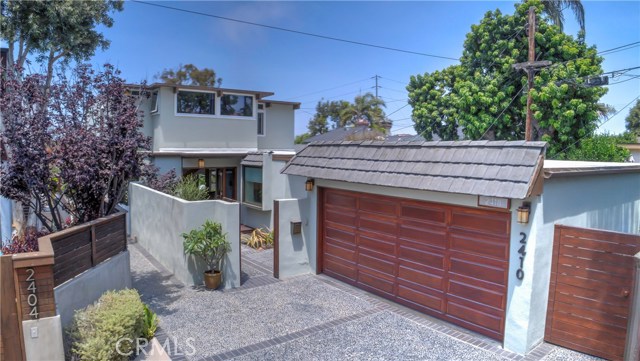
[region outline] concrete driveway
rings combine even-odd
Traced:
[[[307,275],[280,281],[271,277],[272,252],[268,251],[259,252],[243,247],[243,287],[229,291],[213,291],[183,286],[134,243],[130,247],[133,284],[140,292],[144,300],[159,316],[161,329],[156,337],[173,360],[430,360],[596,360],[591,357],[546,344],[541,345],[525,358],[502,349],[495,341],[389,302],[325,276]]]

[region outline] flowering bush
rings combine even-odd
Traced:
[[[1,249],[3,254],[12,254],[30,252],[38,251],[38,238],[44,236],[49,233],[42,231],[37,231],[35,227],[27,227],[23,235],[14,235],[11,241],[5,245]]]

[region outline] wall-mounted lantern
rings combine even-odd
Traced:
[[[205,167],[205,163],[204,159],[198,159],[198,167],[199,169],[203,169]]]
[[[522,224],[526,224],[529,222],[530,208],[530,204],[528,203],[523,203],[521,207],[517,208],[517,222]]]
[[[313,190],[314,184],[314,180],[310,178],[305,182],[305,190],[309,192]]]

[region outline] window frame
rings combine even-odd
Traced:
[[[229,92],[222,92],[218,99],[218,105],[219,113],[218,117],[222,118],[235,119],[257,119],[257,100],[255,95],[249,94]],[[252,97],[252,116],[227,115],[222,115],[222,100],[225,95],[232,95],[244,97]]]
[[[264,204],[263,199],[263,190],[264,192],[263,186],[264,182],[263,181],[263,167],[253,166],[242,166],[242,203],[251,207],[262,208]],[[260,203],[253,202],[247,201],[246,193],[248,188],[247,185],[246,169],[248,168],[259,169],[261,177],[260,183],[260,193],[261,191],[260,199]],[[252,183],[257,183],[255,182],[249,182]]]
[[[216,114],[218,100],[217,91],[202,90],[182,89],[178,88],[174,95],[174,112],[175,116],[184,117],[198,117],[209,118],[218,117],[217,112]],[[203,93],[208,94],[212,94],[213,106],[213,114],[188,113],[178,112],[178,100],[177,100],[179,92]]]
[[[155,90],[151,92],[151,105],[153,105],[153,98],[155,94],[155,96],[156,101],[155,102],[155,107],[149,112],[153,114],[158,113],[158,105],[159,95],[159,90]],[[177,97],[176,99],[176,108],[177,106]]]
[[[256,121],[257,119],[257,135],[262,137],[267,135],[266,134],[266,107],[264,103],[259,103],[257,106]],[[262,133],[260,133],[260,115],[262,115]],[[262,106],[262,109],[260,109],[260,106]]]

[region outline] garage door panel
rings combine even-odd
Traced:
[[[366,212],[375,213],[395,217],[397,210],[397,206],[395,202],[379,200],[360,198],[359,209]]]
[[[443,294],[432,290],[425,289],[419,290],[414,287],[408,287],[402,284],[398,284],[398,297],[411,302],[438,312],[443,312],[444,308],[444,303]]]
[[[403,260],[410,261],[421,265],[425,265],[431,267],[444,270],[445,266],[445,256],[443,253],[435,252],[431,252],[424,250],[405,246],[405,244],[400,244],[398,251],[398,259]]]
[[[479,326],[485,329],[494,331],[499,330],[501,331],[504,320],[498,312],[484,312],[480,311],[478,305],[467,303],[456,298],[450,298],[447,303],[446,313],[456,318]]]
[[[347,261],[351,262],[355,264],[356,258],[356,254],[355,250],[342,247],[330,241],[327,241],[324,246],[324,250],[327,255],[340,258]]]
[[[452,211],[452,224],[454,228],[459,229],[475,230],[484,233],[490,233],[496,235],[509,235],[509,219],[504,217],[494,216],[488,216],[484,213],[479,214],[475,212],[467,212],[456,210]]]
[[[362,284],[383,292],[390,295],[393,295],[394,287],[394,283],[392,279],[387,279],[383,278],[380,274],[372,270],[360,269],[359,268],[357,280],[359,284]]]
[[[352,227],[357,227],[355,212],[354,214],[341,212],[338,212],[328,209],[325,212],[325,220],[339,225],[346,225]]]
[[[445,291],[444,276],[444,271],[431,270],[427,271],[419,269],[413,264],[401,263],[398,269],[398,281],[401,283],[406,284],[410,283],[442,291]]]
[[[398,229],[398,237],[402,240],[412,241],[416,244],[415,247],[419,248],[419,245],[421,245],[438,248],[443,250],[447,248],[448,242],[446,228],[436,229],[415,228],[404,225],[400,225]]]
[[[455,232],[451,234],[451,248],[461,252],[465,252],[475,254],[482,256],[491,257],[501,260],[508,259],[509,245],[508,239],[501,239],[491,238],[484,235],[473,234],[469,232]]]
[[[324,192],[325,204],[329,205],[341,207],[351,210],[355,210],[357,203],[356,197],[348,193],[338,192],[333,191],[331,192]]]
[[[372,252],[366,251],[361,249],[357,256],[358,268],[362,267],[366,267],[383,273],[389,275],[394,276],[395,272],[395,263],[390,259],[386,260],[382,258],[380,254],[375,254]]]
[[[324,233],[325,239],[334,242],[338,242],[345,247],[355,248],[356,244],[356,237],[352,229],[350,232],[343,230],[330,227],[325,225]]]
[[[502,308],[506,301],[505,299],[505,295],[497,291],[491,290],[483,287],[479,287],[456,280],[449,280],[447,292],[452,295],[465,299],[483,304],[498,309]]]
[[[342,275],[352,281],[356,281],[357,271],[355,268],[355,264],[347,262],[345,260],[327,255],[325,255],[323,263],[324,272],[328,271],[337,274]]]
[[[446,210],[439,208],[421,207],[414,205],[403,205],[400,212],[402,217],[420,221],[444,225],[446,220]]]
[[[396,245],[392,243],[386,242],[372,238],[366,237],[361,235],[359,238],[358,245],[363,248],[366,249],[392,255],[395,254],[395,249]]]
[[[381,219],[376,219],[360,218],[357,226],[361,229],[384,234],[395,236],[397,232],[396,231],[396,225],[392,220],[387,221],[379,220]]]
[[[452,255],[450,258],[450,265],[449,272],[455,274],[482,281],[491,283],[502,286],[506,285],[507,277],[507,273],[506,266],[498,265],[492,266],[481,262],[488,262],[488,259],[476,260],[470,260],[462,258],[461,255]]]

